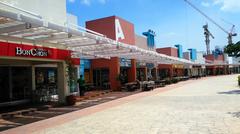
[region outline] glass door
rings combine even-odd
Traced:
[[[93,72],[93,78],[94,86],[99,87],[105,87],[103,86],[107,84],[108,82],[109,84],[109,70],[107,69],[94,69]]]
[[[31,99],[31,87],[32,83],[31,76],[31,68],[29,67],[11,67],[12,81],[12,100],[18,100]]]
[[[0,67],[0,103],[8,102],[12,100],[10,98],[10,94],[9,79],[9,67]]]

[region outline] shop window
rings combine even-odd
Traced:
[[[44,78],[44,72],[42,71],[37,71],[36,76],[36,84],[39,84],[37,85],[42,84],[43,84],[45,79]]]
[[[56,74],[54,70],[48,70],[48,83],[51,84],[55,84],[56,82],[56,77],[55,76]]]
[[[168,77],[170,77],[169,70],[170,69],[160,69],[159,72],[160,79],[164,79]]]
[[[57,81],[57,72],[56,68],[36,68],[36,84],[39,85],[49,85],[53,84],[56,85]]]
[[[84,79],[86,83],[90,83],[91,82],[90,79],[90,69],[85,69],[84,72]]]
[[[93,78],[94,86],[102,88],[109,83],[109,69],[94,69],[93,72]]]
[[[122,67],[121,66],[120,70],[121,84],[124,84],[128,82],[128,68]]]
[[[1,103],[5,102],[10,101],[10,90],[9,85],[10,87],[9,82],[9,68],[7,67],[0,67],[0,77],[1,75],[0,80],[0,103]]]
[[[144,81],[145,79],[145,70],[142,68],[137,68],[137,79],[141,81]]]
[[[13,105],[13,101],[17,101],[19,102],[23,100],[29,100],[31,99],[32,91],[31,84],[32,86],[31,75],[31,68],[29,67],[0,67],[0,105],[1,107],[1,103],[7,102],[11,102]]]

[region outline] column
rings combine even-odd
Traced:
[[[32,76],[31,74],[32,78],[32,90],[35,91],[36,89],[36,81],[35,70],[35,66],[33,64],[31,67],[31,72]]]
[[[156,66],[155,70],[156,68],[156,80],[159,80],[159,73],[158,66]]]
[[[158,78],[158,73],[157,68],[153,68],[154,72],[153,80],[157,80]]]
[[[226,75],[227,73],[227,66],[224,66],[224,70],[223,74]]]
[[[110,86],[111,90],[115,90],[115,91],[120,89],[120,83],[117,79],[117,78],[120,73],[120,69],[119,58],[117,57],[112,57],[111,60],[109,67],[110,75],[109,73],[110,77],[109,75],[110,81]]]
[[[213,71],[213,75],[216,75],[217,67],[215,65],[212,69]]]
[[[147,67],[145,67],[143,68],[144,72],[144,80],[146,81],[147,80],[147,76],[148,72],[147,71]]]
[[[133,59],[131,61],[131,67],[132,68],[128,69],[128,80],[129,82],[133,82],[136,81],[136,71],[137,73],[136,68],[136,61],[137,60]]]
[[[58,71],[57,69],[58,76],[57,76],[58,78],[57,83],[58,91],[59,99],[59,103],[65,103],[66,96],[67,96],[69,92],[68,90],[67,81],[66,72],[67,74],[66,69],[66,63],[64,62],[60,62],[62,63],[58,63]]]
[[[172,78],[173,78],[173,77],[174,73],[173,75],[174,71],[173,66],[172,64],[169,68],[169,77]]]

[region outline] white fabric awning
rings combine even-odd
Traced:
[[[67,24],[64,26],[59,25],[42,19],[42,17],[30,16],[33,14],[26,15],[26,13],[18,13],[7,11],[3,9],[0,9],[0,33],[1,37],[10,37],[28,40],[32,40],[36,42],[36,43],[41,42],[64,46],[67,49],[73,51],[73,57],[77,57],[85,59],[89,59],[102,58],[110,59],[111,57],[115,57],[131,59],[135,59],[139,61],[143,61],[148,63],[152,63],[177,64],[194,64],[191,61],[174,57],[169,56],[152,51],[147,50],[131,45],[122,43],[108,38],[103,35],[87,29],[77,26],[71,24]]]

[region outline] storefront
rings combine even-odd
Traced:
[[[84,80],[85,80],[85,83],[91,83],[91,76],[90,78],[91,74],[91,61],[86,59],[81,59],[80,62],[79,70],[78,77],[79,79],[81,74],[82,75]]]
[[[159,64],[158,67],[158,71],[159,73],[158,74],[160,79],[171,78],[173,73],[172,65],[170,64]]]
[[[5,105],[8,103],[6,102],[14,101],[17,103],[22,103],[27,101],[32,98],[31,97],[32,92],[31,91],[31,67],[27,66],[14,66],[0,65],[0,76],[1,74],[0,81],[0,107],[1,105]],[[3,64],[2,61],[1,64]]]
[[[182,64],[173,64],[173,77],[177,77],[184,76],[184,65]]]
[[[0,106],[16,105],[16,104],[29,102],[50,101],[64,101],[66,92],[71,92],[77,90],[70,90],[73,85],[77,85],[71,82],[68,76],[68,68],[65,62],[67,57],[69,57],[71,53],[70,51],[53,48],[42,47],[29,45],[12,43],[4,42],[0,42],[0,76]],[[75,65],[79,64],[79,59],[72,59]],[[65,88],[64,85],[64,80],[66,83],[67,88]],[[65,91],[67,89],[70,91]]]
[[[94,69],[93,72],[93,82],[95,89],[106,90],[106,89],[110,89],[109,84],[109,69],[107,68],[96,68],[98,69]]]
[[[194,77],[200,77],[205,76],[205,66],[197,65],[193,65],[191,69],[191,76]]]
[[[137,66],[136,64],[137,68],[136,71],[137,71],[136,75],[137,73],[137,79],[140,81],[146,81],[147,79],[147,70],[146,63],[142,62],[137,62]]]
[[[146,63],[147,71],[147,80],[157,80],[158,79],[157,74],[156,65],[152,63]]]
[[[240,69],[239,65],[230,65],[227,72],[230,74],[235,74],[240,73]]]
[[[207,66],[206,67],[206,71],[207,75],[222,75],[227,74],[228,70],[228,66],[224,65],[209,65]]]
[[[121,84],[125,84],[126,83],[130,81],[128,79],[131,74],[130,70],[131,68],[131,60],[130,59],[120,58],[119,63],[120,61],[120,77],[119,75]]]

